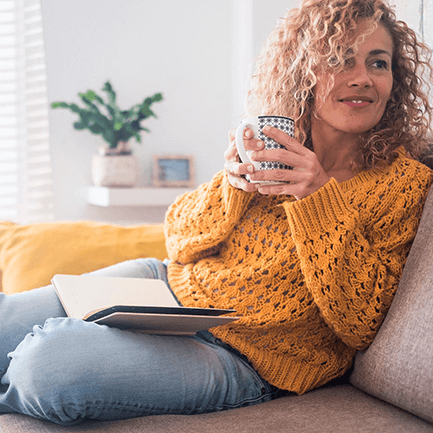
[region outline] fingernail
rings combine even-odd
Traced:
[[[253,132],[251,130],[247,130],[249,131],[246,131],[246,136],[247,138],[251,138],[253,136]]]
[[[263,141],[258,141],[257,143],[257,147],[259,150],[264,148],[265,144]]]
[[[265,132],[269,132],[270,130],[270,126],[267,125],[263,127],[262,131]]]
[[[254,174],[254,167],[252,166],[248,166],[247,169],[248,173],[252,174],[253,172]]]

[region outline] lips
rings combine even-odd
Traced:
[[[339,99],[339,102],[341,102],[351,107],[363,107],[373,103],[373,99],[365,96],[361,96],[353,95],[355,96],[350,96]]]

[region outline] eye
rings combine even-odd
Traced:
[[[385,60],[374,60],[376,61],[372,62],[372,66],[378,69],[387,70],[389,69],[389,63]]]

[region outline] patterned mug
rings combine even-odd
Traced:
[[[284,147],[272,139],[267,136],[262,132],[263,128],[267,125],[278,128],[292,137],[294,136],[294,122],[291,118],[279,116],[259,116],[255,117],[250,117],[242,120],[236,131],[236,145],[240,158],[243,163],[252,163],[256,170],[292,169],[290,167],[278,161],[252,161],[250,158],[251,151],[246,151],[244,147],[243,136],[245,128],[249,128],[254,132],[254,137],[262,140],[265,144],[265,149],[284,149]],[[250,182],[255,183],[268,184],[266,185],[286,183],[282,181],[252,181],[247,174],[246,179]]]

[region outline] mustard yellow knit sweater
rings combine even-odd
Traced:
[[[339,184],[333,179],[309,197],[296,201],[290,196],[263,196],[258,193],[248,193],[231,187],[223,172],[217,173],[211,182],[200,186],[197,190],[179,197],[167,212],[166,225],[167,248],[172,262],[169,266],[169,283],[183,306],[200,307],[235,308],[241,320],[210,330],[213,334],[245,355],[262,377],[275,386],[301,394],[342,374],[350,367],[356,350],[366,348],[373,339],[392,301],[411,244],[417,229],[425,198],[432,180],[432,171],[422,164],[406,158],[402,149],[397,159],[389,167],[362,172],[350,180]]]

